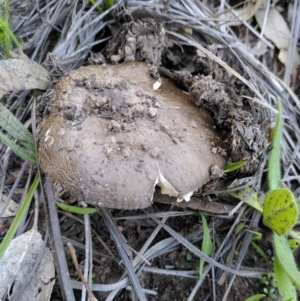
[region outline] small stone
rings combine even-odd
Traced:
[[[150,107],[148,111],[148,116],[151,118],[153,118],[157,116],[157,109],[153,107]]]
[[[160,147],[156,147],[150,150],[150,156],[154,158],[158,157],[161,152],[161,151]]]
[[[121,130],[121,126],[117,121],[113,120],[111,120],[110,129],[115,132],[120,132]]]
[[[127,147],[122,150],[122,155],[127,158],[128,157],[130,157],[131,153],[130,149]]]

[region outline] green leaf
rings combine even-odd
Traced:
[[[250,230],[246,230],[249,232],[254,234],[253,238],[252,236],[252,241],[259,240],[263,239],[262,238],[262,233],[256,231]]]
[[[192,260],[192,255],[189,251],[186,255],[186,259],[189,261]]]
[[[77,214],[90,214],[98,212],[96,208],[86,207],[81,207],[77,206],[67,205],[57,202],[56,201],[57,206],[61,209],[65,211]]]
[[[228,173],[239,169],[245,165],[246,163],[246,161],[239,161],[237,162],[229,163],[224,166],[223,171],[226,173]]]
[[[256,294],[258,295],[254,295],[246,299],[245,301],[258,301],[265,297],[267,295],[263,294]]]
[[[31,163],[36,164],[36,159],[34,143],[32,134],[28,130],[7,108],[0,103],[0,128],[2,128],[10,135],[19,142],[20,146],[13,141],[6,135],[0,132],[0,139],[7,145],[19,156]]]
[[[295,224],[298,218],[298,209],[293,195],[289,189],[283,188],[278,188],[267,193],[264,200],[263,211],[263,219],[264,223],[279,235],[284,235],[290,231]]]
[[[278,98],[278,105],[277,103],[278,114],[276,118],[276,122],[274,128],[273,128],[271,133],[270,138],[272,145],[272,150],[271,150],[268,162],[268,171],[267,175],[269,188],[271,190],[277,189],[277,188],[281,187],[281,176],[280,153],[281,144],[282,130],[282,119],[281,100],[282,99]]]
[[[252,189],[248,187],[241,191],[238,191],[230,192],[230,195],[241,200],[245,200],[246,203],[254,208],[259,211],[262,212],[263,210],[262,204],[259,202],[259,198],[257,193]]]
[[[292,251],[289,246],[288,239],[284,236],[280,236],[275,233],[274,234],[274,239],[275,253],[280,264],[282,268],[288,276],[294,285],[299,289],[300,289],[300,274],[297,268],[297,267]]]
[[[212,254],[213,246],[210,235],[210,231],[208,227],[206,219],[203,213],[201,212],[200,211],[201,220],[202,218],[203,230],[203,238],[201,250],[203,253],[209,256]],[[200,259],[199,268],[199,277],[202,278],[203,274],[204,260],[202,259]]]
[[[292,229],[289,233],[289,234],[295,241],[299,246],[300,244],[300,233],[293,230]]]
[[[297,296],[295,288],[292,281],[291,280],[280,263],[280,260],[279,260],[277,255],[275,255],[274,264],[274,268],[275,276],[278,288],[280,295],[281,296],[283,301],[289,300],[292,301],[297,301]]]
[[[36,174],[35,178],[18,212],[13,221],[4,238],[1,244],[0,245],[0,259],[1,259],[14,236],[22,220],[30,205],[33,196],[38,186],[40,180],[39,175],[40,174]]]
[[[235,233],[239,233],[241,231],[245,228],[245,224],[244,223],[240,223],[236,226],[235,231]]]

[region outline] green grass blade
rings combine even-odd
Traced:
[[[268,162],[268,173],[267,173],[269,189],[272,190],[276,189],[281,187],[281,178],[280,155],[281,144],[282,132],[282,115],[281,100],[282,99],[278,98],[278,103],[277,108],[278,110],[278,114],[276,118],[276,123],[272,131],[270,136],[272,145],[272,150],[271,150]]]
[[[103,13],[103,9],[98,5],[97,4],[96,8],[99,13]],[[89,0],[89,2],[93,5],[95,5],[96,1],[94,0]]]
[[[201,250],[203,253],[209,256],[212,254],[213,246],[210,235],[210,231],[208,227],[206,219],[203,213],[201,212],[200,211],[201,220],[202,218],[203,230],[203,238]],[[199,268],[199,277],[202,278],[203,274],[204,260],[202,259],[200,259]]]
[[[223,172],[226,173],[227,173],[238,170],[239,169],[245,165],[246,163],[246,161],[237,161],[239,162],[234,162],[226,164],[223,169]]]
[[[280,236],[275,233],[274,234],[274,244],[277,258],[282,268],[288,276],[294,285],[299,289],[300,289],[300,272],[298,271],[296,263],[291,250],[287,239],[286,236]]]
[[[6,135],[0,132],[0,139],[6,144],[18,155],[31,163],[36,164],[36,159],[34,143],[33,136],[29,131],[10,111],[4,106],[0,102],[0,128],[2,128],[11,136],[18,141],[20,145],[17,144],[6,136]]]
[[[14,138],[20,141],[20,143],[25,143],[29,144],[34,150],[34,146],[33,137],[29,130],[4,106],[0,103],[0,127],[4,129]]]
[[[258,244],[257,244],[253,241],[251,241],[251,245],[255,248],[256,252],[269,264],[269,260],[267,255],[266,254]]]
[[[8,138],[7,136],[0,132],[0,140],[1,140],[14,151],[17,155],[31,163],[34,164],[37,162],[35,154],[31,151],[28,151],[28,149],[21,147]]]
[[[112,7],[114,3],[114,0],[104,0],[106,8],[108,9]]]
[[[267,295],[261,294],[256,294],[258,295],[254,295],[246,299],[245,301],[258,301],[265,297]]]
[[[24,201],[21,206],[10,227],[5,236],[1,244],[0,245],[0,259],[2,258],[4,254],[15,234],[21,222],[31,203],[32,198],[38,186],[40,179],[38,174],[36,174],[35,178],[26,196]]]
[[[297,301],[297,296],[295,288],[291,280],[280,263],[280,261],[276,255],[275,254],[274,265],[274,271],[278,289],[283,301],[287,300],[296,301]]]
[[[86,207],[81,207],[77,206],[67,205],[57,202],[56,201],[57,206],[61,209],[65,211],[77,214],[90,214],[98,212],[96,208]]]
[[[8,20],[4,20],[0,18],[0,23],[1,29],[5,35],[6,36],[10,38],[18,48],[19,44],[19,43],[16,37],[12,31],[11,30],[9,26],[9,24]]]

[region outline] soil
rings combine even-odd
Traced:
[[[147,295],[148,300],[186,300],[197,282],[197,278],[190,278],[174,276],[169,276],[152,273],[143,272],[140,277],[140,281],[143,287],[157,292],[156,296]],[[181,246],[179,246],[172,251],[159,256],[150,262],[152,267],[156,267],[162,269],[188,271],[195,271],[192,275],[197,276],[199,263],[199,259],[188,252],[189,251]],[[128,243],[134,250],[138,251],[154,229],[155,225],[152,220],[146,219],[140,220],[130,220],[118,221],[117,223]],[[123,267],[113,260],[94,254],[94,270],[95,278],[93,279],[95,283],[109,284],[117,282],[124,271]],[[264,288],[272,289],[272,286],[262,284],[259,279],[251,278],[242,278],[238,276],[227,300],[239,301],[244,300],[255,294],[262,293]],[[199,216],[194,215],[170,218],[167,224],[184,236],[197,231],[201,230],[202,226]],[[61,224],[62,235],[80,243],[84,244],[84,225],[75,221],[68,217],[63,217]],[[92,227],[111,250],[116,257],[119,257],[112,240],[102,220],[98,215],[94,214],[92,217]],[[216,231],[213,231],[215,250],[226,234],[226,229],[228,225],[228,220],[221,218],[211,217],[208,222],[211,228],[213,224]],[[271,269],[271,267],[259,256],[254,248],[250,247],[243,262],[244,265],[249,267],[253,266],[262,268]],[[194,300],[213,300],[212,278],[208,277],[196,294]],[[228,274],[223,285],[216,285],[216,300],[221,300],[230,278]],[[135,211],[125,211],[113,210],[112,213],[116,218],[143,214],[143,212]],[[125,289],[113,300],[133,300],[132,292]],[[94,233],[92,241],[93,243],[94,251],[105,253],[105,251]],[[271,260],[272,254],[271,243],[268,243],[266,238],[263,244],[259,243]],[[170,236],[162,230],[152,245]],[[77,255],[80,264],[84,266],[84,249],[79,250]],[[70,267],[70,273],[72,278],[76,278],[75,273],[70,256],[67,254]],[[98,300],[105,300],[109,293],[94,293]],[[52,300],[61,300],[58,286],[54,291]],[[154,210],[159,212],[165,209],[162,205],[154,204]],[[278,298],[274,297],[272,298],[266,298],[263,300],[281,300]],[[221,276],[221,272],[216,270],[216,279]],[[194,244],[201,246],[201,240],[198,239]],[[79,290],[76,295],[79,300],[81,293]],[[191,254],[191,258],[187,257]]]

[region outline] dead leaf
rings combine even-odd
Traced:
[[[38,89],[45,90],[49,87],[50,79],[48,73],[41,65],[36,62],[29,59],[9,59],[7,60],[0,60],[0,99],[7,93],[11,91],[16,91],[30,89]]]
[[[284,64],[286,64],[289,44],[291,37],[291,33],[289,28],[286,22],[280,13],[276,9],[275,7],[271,7],[266,21],[265,26],[262,30],[265,37],[273,42],[278,49],[280,49],[279,60]],[[258,23],[262,28],[265,16],[267,12],[267,0],[264,0],[260,9],[256,12],[255,17]],[[297,67],[299,63],[299,55],[296,51],[293,61],[293,70]]]
[[[13,217],[16,215],[19,209],[20,205],[11,199],[9,203],[2,216],[2,218]],[[5,195],[2,195],[2,198],[0,200],[0,211],[2,211],[2,209],[5,203],[6,197]]]
[[[288,49],[281,49],[278,56],[279,60],[285,65],[286,65],[288,58]],[[295,70],[299,64],[300,59],[299,54],[296,50],[292,63],[293,69],[294,70]]]
[[[290,30],[287,24],[281,14],[277,11],[275,7],[271,7],[269,11],[268,17],[263,30],[265,37],[272,41],[278,49],[288,48],[289,42],[291,35]],[[261,28],[262,28],[264,21],[265,16],[267,7],[267,1],[264,2],[260,9],[256,12],[255,17],[257,21]]]
[[[251,19],[255,14],[259,8],[263,0],[259,0],[255,2],[257,3],[252,3],[252,2],[245,6],[239,9],[234,9],[232,8],[223,13],[223,19],[227,26],[238,26],[242,24],[242,22],[238,18],[242,19],[243,21],[247,21]]]
[[[267,46],[262,40],[258,40],[255,44],[251,49],[251,51],[254,55],[258,56],[262,56],[263,55],[268,51],[268,47]]]
[[[0,300],[3,300],[6,293],[10,291],[12,296],[18,293],[21,288],[24,287],[17,297],[17,300],[50,300],[55,274],[53,259],[50,250],[46,248],[40,263],[28,283],[28,278],[31,272],[37,258],[43,247],[43,241],[39,232],[33,229],[12,240],[12,241],[1,260],[0,261]]]
[[[43,301],[50,300],[51,295],[52,291],[55,281],[55,273],[53,259],[50,249],[46,248],[40,264],[36,272],[33,276],[30,282],[25,287],[21,292],[20,296],[18,297],[18,301],[29,301],[27,300]]]

